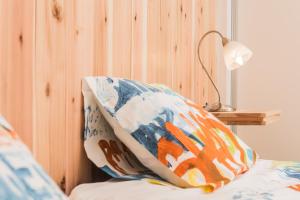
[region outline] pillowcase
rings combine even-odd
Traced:
[[[26,146],[19,140],[17,134],[11,128],[11,127],[5,120],[1,115],[0,118],[0,199],[14,200],[23,199],[21,200],[37,199],[41,200],[48,199],[67,199],[65,195],[60,191],[58,187],[44,171],[40,166],[33,158],[30,152]]]
[[[103,171],[109,175],[115,178],[128,179],[139,179],[153,176],[153,172],[152,172],[141,164],[131,151],[116,137],[112,128],[106,120],[101,113],[98,105],[94,96],[89,87],[84,87],[84,84],[82,90],[84,98],[85,127],[84,134],[84,147],[88,157],[93,163]]]
[[[228,183],[237,176],[247,171],[256,162],[256,153],[242,141],[229,129],[221,122],[211,114],[207,112],[200,106],[168,89],[158,86],[154,86],[120,78],[100,77],[89,77],[84,80],[86,87],[89,87],[96,99],[100,109],[104,116],[113,128],[117,137],[132,151],[143,164],[163,178],[176,185],[182,187],[198,187],[202,188],[206,191],[212,191]]]

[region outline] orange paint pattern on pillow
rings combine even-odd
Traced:
[[[230,180],[220,172],[214,162],[217,161],[229,170],[236,176],[248,170],[246,155],[242,147],[237,140],[231,130],[218,121],[207,117],[207,112],[193,103],[187,102],[188,105],[197,109],[202,116],[191,112],[188,113],[189,116],[185,116],[182,112],[180,116],[195,132],[196,137],[205,144],[202,150],[181,130],[173,124],[169,122],[165,122],[166,129],[190,151],[194,154],[195,157],[187,159],[178,165],[175,170],[174,173],[180,177],[186,174],[188,170],[195,168],[199,169],[202,173],[207,184],[212,185],[214,189],[216,189],[229,182]],[[166,138],[161,138],[158,144],[158,158],[163,164],[168,165],[166,157],[168,155],[172,155],[177,160],[180,155],[183,151],[182,147],[164,139]],[[235,159],[229,150],[228,146],[223,139],[217,134],[216,130],[219,130],[226,134],[230,141],[240,153],[240,160]],[[195,123],[202,129],[197,129],[194,123]],[[236,169],[233,165],[238,166]],[[163,148],[159,147],[163,146]]]
[[[296,184],[297,185],[288,186],[290,187],[287,187],[292,189],[300,192],[300,184]]]

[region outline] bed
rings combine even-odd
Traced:
[[[163,83],[202,104],[211,103],[215,98],[213,87],[209,85],[200,64],[196,59],[196,43],[204,32],[215,28],[216,9],[214,1],[120,1],[116,3],[109,1],[91,1],[87,4],[82,0],[73,1],[32,1],[28,4],[8,3],[1,3],[1,10],[8,14],[9,21],[5,22],[11,24],[1,36],[4,45],[2,49],[16,49],[16,51],[1,51],[1,58],[5,58],[0,68],[0,111],[12,124],[24,142],[29,148],[37,160],[54,181],[50,184],[45,180],[45,189],[54,188],[61,195],[62,191],[72,199],[181,199],[185,198],[196,199],[267,199],[299,199],[299,163],[259,160],[254,167],[225,186],[210,194],[204,194],[200,189],[183,189],[174,185],[152,179],[128,180],[113,179],[105,182],[97,182],[98,179],[104,180],[106,176],[102,175],[96,180],[95,175],[101,173],[98,167],[92,174],[92,163],[87,159],[82,140],[83,121],[81,83],[82,78],[89,75],[110,75],[148,82]],[[215,41],[212,37],[204,47],[206,53],[204,63],[208,66],[214,81],[217,69]],[[33,177],[24,172],[26,165],[23,158],[19,158],[18,167],[9,169],[14,178],[22,178],[20,182],[24,183],[23,179],[35,182]],[[16,11],[25,11],[17,16],[10,14]],[[31,185],[34,188],[44,186],[40,183]],[[19,170],[23,177],[13,171]],[[1,167],[0,175],[5,174]],[[5,187],[0,187],[5,192]],[[25,199],[24,194],[20,199]]]
[[[247,172],[238,176],[235,180],[212,193],[206,193],[198,188],[183,189],[167,182],[155,179],[145,178],[138,180],[123,180],[112,178],[106,181],[82,184],[80,184],[74,188],[69,197],[70,200],[109,200],[120,199],[125,200],[142,199],[146,200],[149,199],[173,200],[186,199],[194,200],[198,199],[209,200],[219,199],[226,200],[261,200],[293,200],[300,199],[300,162],[294,162],[278,161],[258,159],[255,165]],[[35,192],[39,199],[50,199],[45,194],[51,194],[56,197],[51,199],[65,199],[65,198],[54,183],[44,174],[39,179],[38,175],[43,173],[30,156],[24,145],[17,141],[16,146],[25,148],[25,152],[19,153],[16,156],[10,157],[15,151],[8,151],[0,147],[0,159],[1,157],[0,167],[3,171],[0,174],[0,197],[3,197],[3,187],[5,188],[6,183],[11,182],[10,186],[6,188],[15,191],[25,192],[25,188],[22,189],[21,185],[24,184],[30,188],[29,193],[31,195]],[[7,169],[3,163],[3,159],[15,166],[8,170],[12,172],[10,176],[10,181],[1,178],[7,173]],[[3,130],[0,129],[0,144],[6,144],[7,140],[3,140]],[[17,180],[12,173],[16,173],[21,179]],[[14,197],[8,199],[19,199],[16,192]],[[3,118],[0,117],[0,121],[3,125]],[[6,126],[9,130],[11,126]],[[26,195],[23,193],[24,200]],[[20,148],[16,148],[19,152]],[[36,169],[39,173],[35,173]],[[35,184],[37,180],[39,184]],[[16,184],[18,187],[12,186]],[[4,151],[6,153],[1,155]],[[14,133],[11,134],[15,137]]]
[[[86,77],[83,81],[84,111],[85,115],[84,140],[84,149],[80,150],[82,154],[86,154],[95,167],[94,176],[103,179],[99,174],[104,173],[113,177],[108,180],[98,182],[94,180],[88,183],[79,183],[70,193],[69,200],[110,200],[159,199],[164,200],[195,199],[212,200],[216,199],[229,200],[293,200],[300,199],[300,162],[279,161],[259,159],[258,154],[219,120],[200,106],[163,85],[149,84],[122,78],[102,76],[103,77]],[[55,183],[33,158],[29,150],[22,142],[12,127],[4,118],[0,116],[0,199],[66,199],[62,182],[59,189]],[[81,173],[91,173],[90,168],[86,168]],[[66,179],[70,180],[70,175],[66,174]]]
[[[81,150],[96,166],[94,173],[95,177],[104,172],[114,177],[106,181],[85,183],[78,184],[70,193],[69,200],[103,200],[120,199],[124,200],[141,199],[159,199],[164,200],[195,199],[211,200],[215,199],[232,200],[291,200],[300,199],[300,162],[266,160],[258,158],[258,154],[241,140],[227,127],[210,113],[165,86],[146,84],[126,79],[107,77],[90,77],[84,79],[83,86],[85,118],[84,141],[85,151]],[[0,199],[9,199],[65,199],[66,197],[57,186],[33,158],[25,145],[21,143],[13,128],[0,116],[0,167],[1,171],[0,176]],[[153,140],[139,140],[144,133],[146,137],[154,134]],[[139,143],[132,143],[129,138],[134,138],[136,133],[140,133],[136,139]],[[134,125],[134,132],[128,132],[127,124]],[[180,176],[177,172],[181,166],[185,166],[184,172]],[[90,169],[86,168],[82,173],[91,173]],[[123,128],[117,123],[118,119],[124,124]],[[125,111],[122,119],[118,113]],[[147,110],[145,119],[144,115],[142,110]],[[169,127],[177,128],[175,133]],[[191,118],[185,118],[187,112]],[[212,173],[212,177],[205,175]],[[178,119],[187,119],[182,122]],[[66,178],[70,179],[68,173]],[[176,180],[171,177],[176,176]],[[117,119],[114,114],[118,115]],[[148,154],[144,154],[148,150]]]
[[[122,178],[122,174],[117,176],[118,170],[111,174],[114,178],[104,182],[85,184],[78,185],[71,193],[70,198],[74,200],[93,199],[120,199],[124,200],[135,199],[161,199],[172,200],[188,198],[189,199],[202,199],[206,200],[215,199],[242,199],[240,200],[261,199],[271,200],[280,199],[300,199],[300,162],[291,162],[257,159],[255,164],[255,158],[257,154],[239,139],[233,144],[242,143],[241,147],[246,149],[246,154],[250,157],[247,161],[249,169],[236,174],[237,176],[227,182],[223,182],[220,187],[216,187],[214,191],[207,191],[196,187],[184,188],[176,186],[177,182],[167,181],[163,181],[169,178],[161,179],[142,177],[130,177]],[[176,101],[173,113],[179,108],[180,112],[180,116],[184,115],[183,110],[187,109],[185,105],[181,106],[180,101],[186,102],[183,98],[173,93],[170,89],[163,87],[161,91],[154,91],[154,89],[161,89],[161,86],[144,85],[128,80],[116,78],[98,77],[85,78],[83,86],[86,115],[86,121],[85,144],[87,155],[98,167],[104,165],[106,166],[100,168],[109,173],[108,168],[114,170],[114,167],[104,161],[100,161],[99,141],[103,138],[110,141],[117,140],[118,136],[106,138],[105,133],[109,132],[108,128],[101,129],[110,125],[103,123],[108,116],[102,118],[100,112],[105,116],[105,109],[110,113],[115,112],[109,106],[103,106],[104,111],[97,102],[107,105],[106,102],[113,103],[112,108],[118,107],[118,112],[122,109],[126,110],[126,114],[131,116],[123,118],[126,123],[137,116],[140,122],[142,115],[124,108],[132,102],[134,102],[134,109],[139,111],[137,98],[143,97],[141,102],[144,108],[148,107],[143,103],[152,95],[158,97],[157,93],[163,93],[172,96],[165,104],[160,101],[151,99],[151,107],[146,111],[152,113],[151,108],[160,106],[157,104],[163,104],[163,108],[171,108],[171,101]],[[220,141],[222,137],[218,138],[215,134],[211,134],[205,135],[206,125],[212,126],[214,121],[208,124],[202,121],[201,128],[203,135],[208,136],[213,138],[215,144],[223,145]],[[122,154],[118,153],[113,164],[120,169],[125,167],[120,160]],[[183,159],[175,156],[169,150],[169,155],[165,156],[169,161],[168,165],[175,165],[172,161],[171,155],[178,160]],[[127,92],[125,97],[121,91],[127,91],[128,87],[132,91],[144,91],[140,94],[134,93],[132,96]],[[110,122],[113,128],[108,135],[117,135],[117,128]],[[231,148],[231,152],[235,152],[230,144],[232,141],[223,140],[226,142],[225,148]],[[199,136],[202,141],[206,142],[205,147],[209,147],[209,142],[204,138]],[[238,158],[244,153],[239,150],[238,155],[234,155],[234,158]],[[138,156],[139,149],[130,149]],[[212,120],[208,114],[202,113],[208,120]],[[172,117],[173,122],[178,121],[174,113]],[[124,107],[120,106],[120,99],[125,102]],[[193,174],[188,175],[201,179],[201,177]],[[191,108],[188,113],[192,113],[194,108]],[[180,123],[184,130],[189,130]],[[228,169],[223,171],[219,168],[223,173],[227,173]],[[213,162],[220,158],[218,155]],[[150,165],[149,169],[156,170]],[[219,134],[224,137],[225,132]],[[95,143],[95,148],[90,147]],[[164,96],[165,100],[170,96]],[[146,129],[143,122],[143,130]],[[159,134],[155,130],[153,134]],[[160,139],[166,136],[162,134]],[[191,170],[196,168],[192,165]],[[138,127],[134,120],[135,127]],[[124,144],[130,147],[129,143]],[[198,112],[203,112],[200,108]],[[165,120],[161,118],[157,121]],[[167,124],[169,119],[165,119]],[[150,123],[152,128],[154,123]],[[254,164],[249,164],[253,160]],[[123,89],[122,84],[126,85]],[[224,148],[221,153],[225,152]]]
[[[214,200],[216,199],[229,200],[233,199],[236,200],[293,200],[300,199],[300,163],[294,162],[283,162],[267,160],[258,160],[257,164],[249,171],[245,174],[239,177],[234,181],[226,186],[210,194],[205,194],[198,189],[184,189],[168,184],[159,184],[146,179],[142,180],[123,181],[112,179],[108,181],[88,184],[83,184],[76,187],[72,192],[70,196],[70,200],[109,200],[117,199],[128,200],[139,199],[148,200],[152,199],[177,200],[181,199],[198,200]]]

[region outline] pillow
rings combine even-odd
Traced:
[[[100,109],[104,116],[113,128],[117,137],[132,151],[143,164],[163,178],[176,185],[182,187],[198,187],[202,188],[206,191],[212,191],[228,183],[237,176],[247,171],[256,162],[256,153],[242,141],[228,128],[211,114],[205,111],[202,107],[164,87],[148,85],[133,81],[120,78],[100,77],[89,77],[84,80],[85,87],[89,87],[96,99]]]
[[[152,172],[141,164],[131,151],[116,137],[112,128],[102,115],[98,106],[96,100],[89,87],[83,87],[82,92],[83,92],[84,100],[85,125],[84,134],[84,147],[87,155],[90,160],[98,167],[103,171],[109,175],[115,178],[128,179],[139,179],[153,176]]]
[[[26,146],[19,140],[17,134],[12,130],[10,125],[6,122],[2,116],[0,116],[0,199],[15,200],[20,199],[24,200],[31,199],[37,199],[41,200],[48,199],[67,199],[65,195],[61,192],[57,186],[48,176],[35,160],[33,158],[30,152]]]

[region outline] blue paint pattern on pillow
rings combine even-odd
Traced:
[[[7,200],[42,200],[55,199],[59,200],[62,199],[66,199],[66,196],[61,192],[57,186],[34,159],[31,154],[27,147],[19,140],[13,131],[10,132],[6,130],[0,128],[0,199]]]
[[[122,106],[124,106],[127,102],[127,101],[136,96],[142,94],[142,93],[147,91],[158,92],[159,90],[153,87],[147,87],[140,84],[140,85],[133,81],[125,79],[126,80],[119,80],[118,83],[120,85],[114,87],[118,94],[118,101],[114,109],[116,113]],[[113,83],[112,79],[109,79],[108,83]]]
[[[233,180],[238,175],[244,173],[255,164],[256,158],[256,153],[241,140],[227,127],[210,113],[206,112],[201,105],[183,97],[164,86],[155,86],[121,78],[93,77],[87,77],[85,80],[85,85],[92,94],[108,122],[113,128],[117,137],[129,147],[137,157],[144,165],[169,181],[181,187],[193,187],[200,186],[207,187],[207,191],[212,191],[221,187]]]

